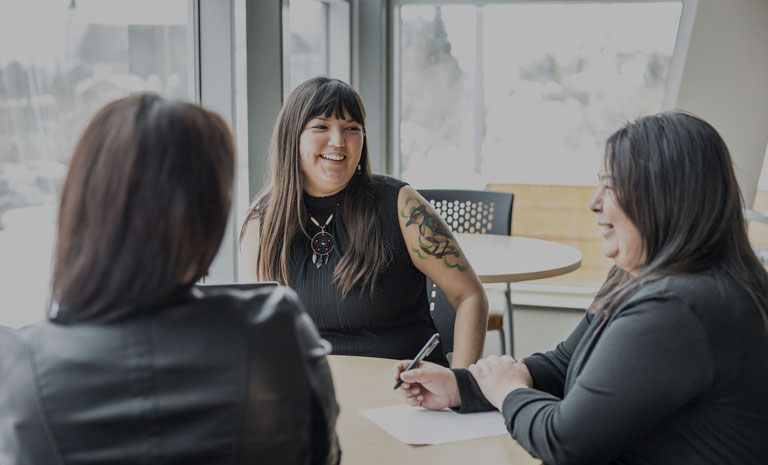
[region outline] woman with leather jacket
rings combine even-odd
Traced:
[[[291,290],[279,286],[250,291],[221,290],[204,292],[192,285],[205,276],[225,231],[230,205],[235,162],[233,141],[225,122],[218,116],[195,105],[165,100],[155,95],[135,95],[109,104],[96,115],[77,144],[61,194],[50,311],[47,320],[16,331],[0,327],[0,462],[4,464],[133,464],[137,463],[196,464],[273,463],[290,464],[335,464],[340,456],[334,428],[338,410],[326,357],[329,350]]]

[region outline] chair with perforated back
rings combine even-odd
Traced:
[[[418,191],[435,209],[443,218],[452,231],[458,233],[511,235],[512,213],[514,194],[504,192],[469,190],[450,190],[424,189]],[[453,336],[455,312],[445,295],[432,281],[427,279],[427,289],[432,318],[441,336],[445,354],[453,351]],[[507,318],[509,328],[510,352],[512,348],[512,312],[510,287],[507,283],[505,291],[505,302],[504,315],[499,311],[490,310],[487,330],[498,330],[500,335],[502,352],[507,353],[507,343],[502,319]]]

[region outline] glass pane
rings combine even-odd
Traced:
[[[401,175],[419,187],[452,185],[460,177],[461,185],[467,182],[466,175],[473,172],[474,115],[473,108],[474,101],[476,30],[476,6],[449,6],[445,7],[405,6],[401,8],[401,45],[400,154]]]
[[[525,5],[485,7],[485,76],[487,132],[482,154],[484,172],[496,174],[495,180],[533,184],[593,185],[606,138],[624,122],[662,109],[667,74],[676,38],[681,9],[681,3],[623,3],[615,4]]]
[[[290,0],[289,8],[290,54],[288,58],[289,68],[289,82],[288,89],[292,89],[302,82],[314,76],[327,74],[328,70],[325,51],[325,5],[315,0]]]
[[[599,233],[591,230],[595,223],[586,207],[594,188],[605,139],[628,119],[661,111],[683,3],[679,2],[571,3],[522,3],[479,5],[407,5],[400,7],[400,44],[399,147],[400,175],[417,187],[491,188],[516,192],[514,233],[555,240],[579,247],[585,255],[581,271],[562,277],[563,281],[602,282],[609,263],[601,254]]]
[[[402,6],[401,11],[401,44],[400,147],[401,175],[421,185],[435,182],[474,185],[495,181],[540,184],[594,185],[596,167],[602,153],[604,139],[625,120],[661,110],[671,56],[674,48],[681,9],[681,2],[643,3],[603,4],[515,4],[482,6]]]
[[[191,65],[187,0],[152,1],[88,0],[42,0],[34,2],[23,0],[6,0],[0,4],[0,258],[0,300],[3,309],[0,324],[18,325],[40,319],[47,303],[58,192],[77,138],[96,110],[112,100],[140,91],[154,91],[173,98],[193,99],[195,82],[188,69]]]
[[[284,45],[285,87],[289,92],[302,82],[317,75],[326,75],[349,82],[350,76],[350,16],[349,3],[340,1],[324,2],[317,0],[289,0],[287,23],[283,25],[288,32]]]

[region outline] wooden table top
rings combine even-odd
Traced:
[[[482,283],[503,283],[536,280],[561,275],[577,269],[581,266],[582,254],[577,248],[555,242],[525,237],[483,234],[455,234],[456,239]]]
[[[400,442],[360,414],[359,410],[364,409],[403,404],[402,398],[393,390],[392,371],[395,361],[387,359],[345,356],[329,356],[328,360],[333,374],[337,397],[341,410],[337,425],[342,451],[342,465],[376,465],[380,464],[395,465],[420,464],[426,465],[479,464],[541,465],[540,461],[534,458],[508,435],[438,445],[412,446]]]

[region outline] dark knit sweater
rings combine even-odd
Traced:
[[[344,201],[344,191],[329,197],[312,197],[305,194],[304,199],[307,210],[323,225],[332,212],[335,216],[326,228],[335,238],[335,247],[325,264],[318,270],[313,262],[309,239],[300,233],[295,239],[291,249],[290,286],[297,292],[323,337],[330,342],[336,355],[356,355],[397,359],[413,358],[436,330],[430,316],[425,277],[413,264],[408,253],[399,224],[397,208],[398,192],[406,183],[390,177],[376,176],[374,180],[374,194],[378,212],[379,226],[392,253],[392,261],[377,281],[375,293],[371,296],[369,290],[356,288],[342,301],[340,288],[332,281],[333,272],[349,246],[350,240],[345,227],[342,209],[335,206]],[[427,359],[447,366],[440,346]],[[313,234],[321,230],[307,219],[307,228]]]
[[[503,403],[502,412],[511,435],[531,453],[549,465],[570,464],[768,464],[768,334],[755,304],[738,285],[704,274],[668,277],[646,285],[625,301],[606,319],[588,313],[573,333],[553,351],[525,358],[533,380],[533,389],[519,389],[509,393]],[[492,408],[483,397],[470,373],[465,370],[456,370],[462,403],[461,411],[474,411]]]

